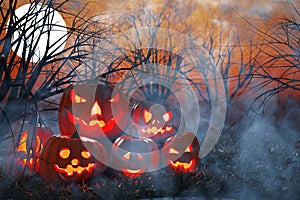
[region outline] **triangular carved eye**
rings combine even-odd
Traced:
[[[172,148],[170,148],[169,153],[172,154],[179,154],[179,153],[176,149]]]
[[[130,158],[130,152],[128,152],[124,155],[123,156],[124,161],[125,160],[129,160]]]
[[[172,117],[172,113],[170,112],[168,112],[164,114],[163,117],[164,121],[166,122],[170,121],[170,120]]]
[[[184,152],[192,152],[192,145],[189,145],[185,150]]]
[[[27,129],[21,136],[19,144],[17,150],[17,152],[25,152],[27,151],[26,144],[28,132]]]
[[[109,102],[114,103],[118,102],[119,100],[119,93],[117,93],[114,97],[109,100]]]
[[[144,110],[144,119],[147,124],[151,119],[152,117],[152,113],[146,110]]]
[[[74,89],[71,89],[70,94],[71,101],[74,103],[84,103],[88,101],[84,98],[82,97],[81,97],[75,93]]]

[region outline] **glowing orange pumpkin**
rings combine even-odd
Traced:
[[[122,172],[123,175],[130,177],[136,177],[143,173],[147,171],[151,171],[157,169],[159,166],[160,158],[160,154],[158,149],[155,143],[151,139],[147,138],[134,138],[130,136],[120,136],[114,143],[111,150],[110,159],[110,165]]]
[[[24,169],[29,170],[35,173],[39,172],[40,164],[40,156],[43,148],[48,139],[53,135],[53,132],[48,128],[40,126],[34,127],[28,123],[26,123],[21,126],[21,122],[17,122],[19,123],[13,124],[19,128],[22,127],[23,131],[19,134],[17,133],[16,135],[18,138],[12,153],[8,161],[8,168],[11,169],[13,173],[21,173]],[[10,147],[7,149],[11,149]]]
[[[144,101],[133,106],[131,113],[131,117],[133,122],[134,122],[133,126],[136,130],[131,132],[135,133],[136,132],[139,137],[145,137],[150,138],[155,141],[160,148],[168,138],[175,135],[179,129],[181,121],[181,115],[178,109],[170,105],[163,103],[158,103],[154,102]]]
[[[169,165],[170,167],[178,172],[194,172],[198,169],[199,165],[200,147],[197,137],[192,133],[188,132],[182,133],[184,134],[174,136],[168,139],[165,143],[162,149],[162,160],[163,166]]]
[[[45,145],[45,146],[41,155],[41,164],[40,173],[43,178],[49,181],[54,182],[81,182],[89,179],[95,175],[99,173],[104,171],[106,167],[103,163],[107,163],[107,152],[104,146],[99,142],[95,140],[84,137],[79,137],[76,131],[72,137],[56,136],[52,136]],[[93,155],[96,155],[101,160],[97,160]]]
[[[80,127],[78,131],[80,136],[83,136],[91,138],[100,138],[104,137],[115,138],[124,132],[127,126],[128,118],[128,106],[125,96],[119,91],[115,89],[115,93],[113,88],[107,85],[85,84],[76,84],[68,87],[63,94],[60,103],[58,113],[58,122],[61,135],[70,136],[70,133],[74,133],[76,123]]]

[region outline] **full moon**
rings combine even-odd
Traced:
[[[15,26],[11,41],[12,43],[12,50],[20,57],[25,55],[25,59],[27,59],[30,52],[34,53],[30,59],[30,62],[38,62],[45,56],[49,55],[53,55],[60,52],[64,49],[66,42],[67,37],[67,33],[66,24],[62,16],[55,10],[47,5],[39,4],[25,4],[15,10],[15,15],[14,19],[13,26]]]

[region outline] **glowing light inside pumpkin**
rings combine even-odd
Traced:
[[[109,100],[109,102],[114,103],[118,102],[119,100],[119,95],[118,92],[115,96],[114,98],[113,96],[113,98]]]
[[[121,169],[125,176],[126,176],[131,178],[140,176],[143,172],[144,174],[145,168],[144,166],[143,168],[139,169],[129,169],[123,168]]]
[[[26,147],[26,141],[27,139],[28,131],[25,131],[21,136],[18,148],[17,147],[17,152],[25,152],[25,154],[27,150]]]
[[[27,152],[27,148],[26,148],[28,131],[25,131],[22,135],[20,139],[20,141],[19,145],[17,149],[17,152],[25,152],[25,153]],[[36,136],[36,152],[37,152],[42,148],[41,141],[40,137],[38,136]],[[31,149],[31,153],[29,154],[32,154],[33,153]],[[39,147],[41,148],[38,148]]]
[[[39,136],[36,136],[36,145],[37,149],[36,147],[36,152],[40,151],[42,148],[41,140]],[[41,148],[38,148],[39,147]]]
[[[151,126],[153,127],[149,127],[146,129],[142,129],[140,130],[144,133],[147,133],[149,135],[154,135],[159,134],[157,133],[164,134],[165,132],[169,132],[172,131],[173,128],[170,126],[163,127]],[[144,122],[149,123],[153,116],[151,112],[147,110],[144,110],[143,113]],[[170,112],[168,112],[163,115],[163,119],[165,122],[169,122],[170,121],[172,117],[172,113]],[[154,120],[153,119],[152,124],[159,123],[159,120]]]
[[[170,121],[170,120],[172,117],[172,113],[170,112],[168,112],[164,114],[163,117],[163,118],[165,121],[166,122]]]
[[[103,127],[107,124],[102,120],[92,120],[89,122],[89,124],[84,123],[86,124],[84,125],[93,126],[97,125],[102,128]]]
[[[116,125],[116,121],[119,121],[121,119],[122,115],[122,113],[119,113],[116,117],[111,119],[106,123],[106,122],[102,120],[94,119],[88,122],[73,115],[72,114],[71,112],[67,111],[68,118],[72,118],[76,120],[80,125],[80,127],[84,126],[88,126],[90,127],[98,125],[101,129],[102,127],[103,132],[106,132],[112,130]]]
[[[185,150],[184,152],[192,152],[192,145],[189,145]]]
[[[64,159],[68,158],[70,154],[70,149],[66,148],[62,148],[59,152],[59,156]]]
[[[99,102],[95,102],[95,103],[92,108],[91,111],[91,116],[96,115],[94,116],[100,115],[101,117],[102,114],[101,109],[98,103]]]
[[[38,153],[42,148],[41,140],[39,136],[36,136],[36,145],[35,152],[34,152],[31,147],[28,153],[27,150],[27,141],[26,143],[28,136],[28,132],[26,129],[21,136],[19,144],[17,148],[17,152],[22,152],[27,155],[27,158],[22,159],[21,161],[23,166],[25,166],[28,160],[28,163],[31,165],[35,164],[34,163],[34,157],[33,159],[34,153]]]
[[[128,152],[124,155],[123,154],[123,158],[126,160],[129,160],[130,158],[130,152]]]
[[[195,159],[192,159],[189,163],[177,161],[175,163],[171,160],[170,159],[169,163],[172,168],[178,169],[183,168],[184,170],[188,170],[187,171],[192,169],[195,164]]]
[[[84,150],[81,152],[81,156],[86,159],[89,159],[91,156],[90,152],[88,150]]]
[[[85,98],[81,97],[74,93],[76,92],[72,89],[70,92],[71,101],[74,103],[85,103],[87,100]]]
[[[172,127],[168,126],[167,126],[165,130],[169,132],[170,131],[172,130]]]
[[[152,113],[146,110],[144,110],[144,119],[147,124],[151,119],[152,117]]]
[[[156,134],[160,133],[162,134],[166,132],[166,131],[168,132],[172,130],[173,128],[169,126],[167,126],[164,130],[162,127],[158,128],[154,126],[150,128],[149,126],[147,129],[142,129],[143,134],[144,133],[151,134],[157,135]]]
[[[176,149],[172,148],[170,148],[169,153],[172,154],[179,154],[179,153]]]
[[[123,154],[123,159],[128,161],[130,158],[131,154],[132,153],[128,152],[124,155]],[[144,159],[142,155],[138,153],[135,155],[137,155],[137,159],[139,160],[143,160]]]
[[[56,164],[54,164],[54,168],[57,172],[66,174],[68,176],[73,176],[74,173],[77,173],[79,175],[83,174],[85,172],[91,173],[94,168],[96,167],[96,163],[89,163],[87,167],[85,167],[79,166],[75,168],[71,165],[67,165],[66,168],[62,168],[60,167]]]
[[[133,174],[138,173],[142,173],[143,172],[143,168],[141,169],[134,170],[130,169],[127,169],[123,168],[123,171],[128,172]]]
[[[75,158],[71,160],[71,164],[74,166],[78,165],[79,164],[79,160]]]
[[[33,163],[33,158],[30,158],[29,160],[29,164],[32,165]],[[31,149],[30,148],[29,155],[33,155],[31,154],[33,153]],[[25,160],[24,158],[23,162]]]

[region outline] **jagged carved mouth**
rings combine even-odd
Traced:
[[[114,118],[112,118],[107,124],[105,121],[101,120],[94,119],[89,121],[88,124],[86,121],[75,116],[73,116],[77,121],[81,121],[85,126],[94,126],[98,125],[101,129],[102,128],[108,125],[109,124],[114,124],[115,122]]]
[[[120,120],[121,116],[121,113],[118,114],[115,118],[111,118],[107,123],[105,121],[97,119],[97,116],[95,116],[91,117],[91,120],[87,122],[85,120],[81,119],[80,118],[75,116],[69,111],[67,111],[68,117],[70,119],[74,118],[77,121],[82,123],[83,125],[91,127],[97,126],[101,128],[106,130],[107,129],[109,130],[115,127],[116,121]]]
[[[175,168],[182,168],[186,170],[190,170],[194,165],[195,163],[195,159],[192,159],[189,163],[185,162],[176,161],[175,164],[171,159],[170,161],[170,165]]]
[[[141,129],[143,133],[145,133],[149,135],[154,135],[159,134],[157,133],[164,134],[165,132],[169,132],[172,131],[173,128],[169,126],[165,126],[167,127],[165,128],[162,127],[158,128],[155,126],[151,127],[146,128],[148,129]]]
[[[74,168],[73,166],[69,164],[69,165],[66,166],[66,168],[62,168],[57,165],[58,164],[54,164],[54,168],[57,172],[66,174],[67,176],[71,176],[75,173],[79,175],[82,175],[85,171],[89,173],[93,172],[92,171],[96,166],[96,164],[94,163],[89,163],[87,167],[78,166]]]

